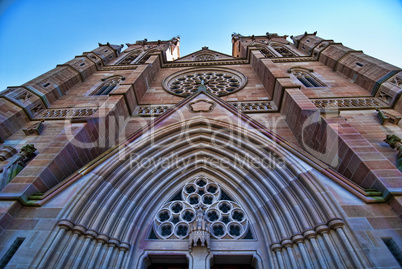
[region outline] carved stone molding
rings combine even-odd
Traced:
[[[279,242],[275,242],[270,245],[270,249],[274,252],[280,251],[284,248],[290,247],[295,244],[302,243],[306,240],[314,239],[319,235],[328,234],[330,230],[335,230],[339,228],[342,228],[345,224],[343,220],[339,218],[335,218],[328,221],[327,224],[319,224],[314,228],[306,229],[302,234],[298,233],[293,235],[288,238],[284,238]]]
[[[318,60],[314,57],[289,57],[285,58],[280,58],[270,59],[275,63],[292,62],[303,62],[310,61],[314,61]]]
[[[169,63],[167,63],[162,65],[163,68],[183,67],[191,67],[202,66],[221,65],[233,65],[242,64],[246,64],[249,62],[246,60],[218,60],[212,61],[195,62]]]
[[[137,69],[137,66],[133,65],[112,65],[108,66],[104,66],[99,68],[100,71],[104,71],[117,70],[133,70]]]
[[[72,220],[67,219],[63,219],[59,221],[58,225],[61,229],[68,230],[66,231],[72,230],[72,232],[77,234],[81,236],[82,235],[93,240],[95,240],[104,244],[108,244],[111,247],[117,248],[120,250],[124,251],[128,251],[131,247],[129,243],[125,242],[123,242],[120,240],[116,238],[110,237],[110,236],[106,234],[100,233],[97,231],[92,229],[88,229],[86,226],[79,224],[74,223]]]
[[[195,101],[190,103],[186,106],[188,107],[190,112],[196,113],[201,112],[212,112],[216,104],[214,102],[206,100],[197,100]]]

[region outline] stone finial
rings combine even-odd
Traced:
[[[402,139],[395,135],[388,135],[387,135],[385,140],[384,138],[384,142],[385,142],[390,145],[391,148],[395,148],[397,149],[402,146],[401,140]]]
[[[208,50],[208,46],[204,46],[203,45],[202,50]]]
[[[189,248],[190,250],[192,246],[197,246],[199,241],[201,245],[202,246],[206,246],[209,251],[210,247],[210,226],[206,221],[204,215],[204,211],[200,208],[198,208],[197,213],[196,219],[190,227],[189,236]]]
[[[21,148],[19,155],[21,155],[25,160],[28,159],[32,158],[35,154],[36,149],[33,144],[28,144]]]

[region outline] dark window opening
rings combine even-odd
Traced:
[[[355,64],[360,67],[363,67],[364,65],[358,62]]]
[[[117,64],[119,65],[128,65],[132,63],[139,55],[139,53],[134,53],[136,54],[132,54],[127,56],[122,60]]]
[[[274,48],[278,53],[282,55],[282,57],[292,57],[297,56],[294,53],[287,48],[283,46],[272,46],[273,50]]]
[[[42,86],[45,87],[46,87],[50,85],[50,83],[47,83]]]
[[[392,238],[384,238],[382,239],[385,244],[391,253],[397,261],[401,267],[402,265],[402,255],[401,251]]]
[[[243,255],[231,256],[221,255],[218,255],[214,256],[211,262],[211,269],[252,269],[254,268],[253,263],[253,257],[250,255]]]
[[[143,64],[149,59],[151,55],[145,55],[139,62],[139,64]]]
[[[148,256],[150,264],[147,268],[148,269],[187,269],[189,268],[186,256],[184,255],[168,255],[170,256],[161,255],[159,256],[153,255]]]
[[[104,84],[96,94],[97,95],[106,95],[110,93],[116,86],[117,85],[111,84],[106,84],[105,86]]]
[[[325,85],[317,79],[315,78],[308,72],[300,70],[294,70],[293,73],[300,82],[306,87],[311,87],[309,88],[316,87],[325,87]]]
[[[275,57],[269,50],[265,48],[261,48],[260,51],[262,53],[265,58],[270,58]]]
[[[81,63],[80,66],[84,66],[85,64],[86,63]]]
[[[13,243],[11,246],[0,261],[0,268],[5,268],[6,266],[14,255],[25,239],[25,238],[18,237]]]

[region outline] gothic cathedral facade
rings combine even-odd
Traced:
[[[399,268],[402,264],[402,133],[399,121],[402,116],[402,70],[344,45],[307,33],[289,37],[271,33],[260,36],[232,35],[232,56],[205,47],[180,58],[180,38],[163,41],[143,40],[124,45],[103,44],[20,86],[9,87],[0,94],[0,268],[92,268],[191,269],[340,268]]]

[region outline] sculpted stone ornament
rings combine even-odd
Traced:
[[[26,128],[24,128],[22,129],[26,136],[33,134],[40,135],[44,127],[43,122],[45,120],[42,120],[38,122],[31,125]]]
[[[400,137],[393,135],[387,135],[385,140],[383,141],[390,145],[390,147],[397,150],[398,151],[396,165],[398,169],[398,170],[402,171],[402,142]]]
[[[0,190],[4,188],[12,179],[18,175],[27,164],[35,155],[36,148],[35,148],[33,144],[27,144],[27,145],[22,148],[21,147],[20,153],[16,155],[14,160],[12,159],[11,158],[10,163],[3,167],[3,168],[0,172]]]
[[[206,100],[198,100],[188,104],[189,111],[194,113],[201,112],[212,112],[216,104],[214,102]]]
[[[206,246],[209,251],[210,247],[210,226],[206,221],[204,215],[205,214],[202,208],[198,208],[197,213],[196,219],[190,227],[189,238],[189,249],[191,250],[192,246],[197,246],[199,241],[201,245],[202,246]]]

